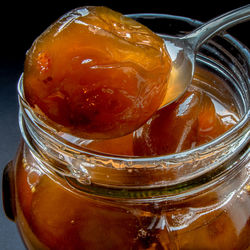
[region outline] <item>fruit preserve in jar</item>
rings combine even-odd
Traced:
[[[194,78],[190,87],[180,99],[155,113],[148,121],[135,131],[122,137],[111,139],[85,139],[48,126],[34,111],[25,98],[22,77],[19,82],[19,94],[20,108],[19,121],[23,138],[16,157],[5,169],[4,178],[4,201],[6,214],[16,222],[24,242],[28,249],[141,249],[212,249],[245,250],[250,248],[250,203],[249,120],[248,53],[247,49],[231,36],[225,34],[212,39],[202,47],[198,53]],[[133,15],[148,26],[161,22],[164,32],[176,35],[185,33],[201,23],[187,18],[155,14],[155,19]]]

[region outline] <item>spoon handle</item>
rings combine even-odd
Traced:
[[[189,43],[192,48],[196,51],[200,46],[202,44],[208,39],[210,38],[217,33],[222,30],[224,30],[229,28],[236,24],[238,24],[245,21],[250,20],[250,4],[244,6],[231,11],[224,14],[213,19],[206,23],[207,24],[202,25],[184,37],[183,38],[188,40]]]

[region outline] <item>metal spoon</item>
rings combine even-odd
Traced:
[[[172,60],[172,69],[168,83],[168,88],[166,96],[163,102],[162,107],[167,105],[179,98],[184,93],[191,82],[193,77],[195,64],[195,60],[197,52],[200,46],[210,38],[220,31],[225,30],[231,27],[244,21],[250,20],[250,4],[239,8],[226,13],[215,18],[207,22],[196,29],[190,33],[181,37],[177,37],[166,35],[161,35],[165,42],[167,49]],[[134,15],[127,15],[130,17],[145,18],[154,18],[154,14],[138,14]]]

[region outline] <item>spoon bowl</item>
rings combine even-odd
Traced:
[[[166,34],[159,34],[164,39],[167,50],[172,61],[172,68],[168,82],[168,87],[167,92],[165,98],[162,103],[161,108],[171,103],[181,97],[185,92],[188,86],[191,84],[193,77],[195,65],[195,60],[197,52],[201,45],[216,34],[242,22],[250,20],[250,4],[249,4],[226,13],[215,18],[205,23],[193,31],[183,36],[178,37],[176,36],[170,36]],[[156,14],[147,13],[143,13],[141,14],[131,14],[126,16],[133,18],[137,18],[154,19]]]

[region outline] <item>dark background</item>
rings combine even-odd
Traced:
[[[23,65],[26,50],[31,46],[33,40],[47,27],[58,18],[66,12],[74,8],[87,5],[103,5],[125,14],[130,13],[147,12],[164,13],[189,17],[202,21],[206,21],[216,16],[249,3],[249,1],[223,1],[223,0],[190,1],[170,0],[172,1],[161,0],[145,1],[140,2],[135,0],[133,1],[76,1],[72,0],[59,2],[51,0],[50,2],[40,1],[25,2],[21,1],[17,3],[10,0],[6,0],[1,4],[0,27],[0,137],[0,174],[2,177],[2,172],[5,165],[14,157],[20,137],[17,121],[18,108],[17,103],[16,84],[19,76],[23,70]],[[21,250],[25,249],[19,236],[15,224],[9,221],[5,216],[1,204],[0,207],[0,250]],[[229,33],[233,35],[249,47],[249,22],[237,26],[229,30]]]

